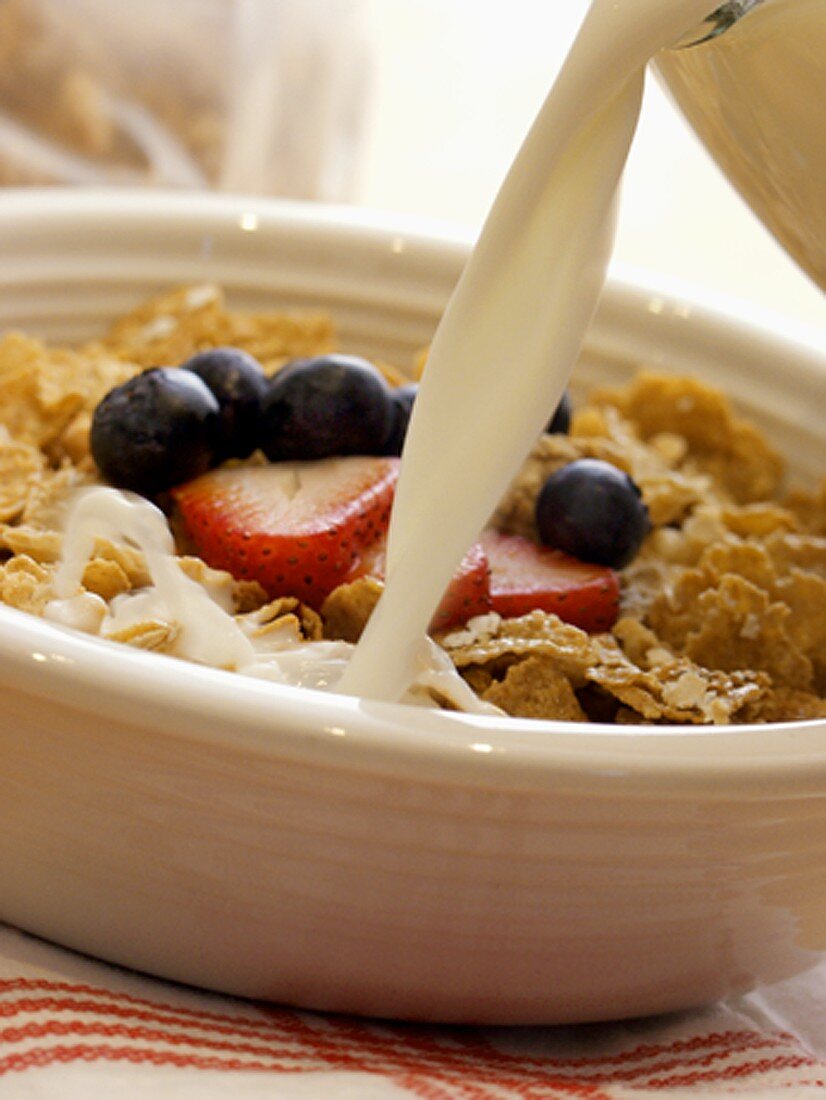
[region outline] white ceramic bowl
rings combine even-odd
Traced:
[[[826,722],[706,730],[581,726],[426,712],[252,681],[81,636],[0,607],[0,918],[63,944],[142,970],[211,988],[317,1008],[432,1020],[546,1023],[610,1018],[686,1007],[804,970],[826,946]],[[335,313],[347,347],[399,359],[428,339],[466,252],[464,246],[335,211],[234,200],[179,196],[9,193],[0,200],[0,328],[14,324],[58,338],[87,336],[115,313],[172,282],[216,280],[241,304],[325,305]],[[606,293],[581,361],[579,381],[625,376],[638,362],[708,375],[763,423],[805,476],[817,473],[824,447],[822,362],[813,350],[647,291],[612,284]]]

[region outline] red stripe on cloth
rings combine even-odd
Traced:
[[[228,1070],[276,1070],[280,1072],[297,1072],[273,1060],[254,1063],[240,1060],[163,1051],[133,1047],[95,1046],[83,1044],[68,1046],[51,1046],[0,1056],[0,1077],[6,1073],[75,1062],[91,1063],[103,1060],[160,1066],[173,1066],[185,1068]]]
[[[224,1024],[213,1020],[200,1021],[192,1017],[182,1017],[162,1009],[158,1011],[129,1004],[109,1003],[79,996],[58,995],[41,997],[25,997],[0,1003],[0,1018],[13,1018],[20,1015],[33,1015],[45,1012],[56,1013],[66,1013],[131,1019],[179,1028],[198,1028],[217,1034],[271,1040],[277,1035],[279,1028],[267,1025],[267,1021],[262,1021],[262,1026],[251,1026],[241,1019],[237,1025]]]
[[[700,1084],[723,1083],[732,1083],[740,1079],[777,1073],[789,1069],[797,1069],[805,1066],[815,1068],[819,1065],[808,1057],[789,1056],[766,1059],[759,1062],[726,1067],[723,1071],[675,1073],[665,1077],[652,1078],[646,1084],[647,1088],[659,1090],[694,1086]],[[826,1077],[812,1081],[815,1086],[823,1087],[826,1083]],[[803,1083],[796,1080],[786,1085],[781,1084],[776,1087],[796,1087]]]
[[[266,1043],[288,1040],[298,1044],[305,1057],[314,1053],[325,1065],[346,1060],[347,1068],[392,1072],[399,1060],[374,1067],[363,1064],[365,1054],[387,1058],[386,1045],[363,1043],[357,1052],[336,1033],[309,1028],[292,1009],[262,1014],[259,1027],[244,1018],[211,1012],[207,1010],[181,1009],[164,1002],[154,1002],[147,999],[76,984],[51,982],[44,980],[15,979],[0,984],[0,989],[25,989],[79,990],[91,997],[100,996],[100,1000],[61,996],[42,998],[22,998],[0,1004],[0,1015],[13,1016],[22,1012],[59,1011],[130,1018],[185,1028],[196,1028],[235,1037],[256,1038]],[[421,1060],[402,1059],[402,1064],[421,1068]],[[190,1035],[190,1041],[197,1046],[201,1037]],[[408,1053],[403,1046],[398,1049],[402,1056]],[[156,1005],[162,1006],[159,1012],[148,1006]]]
[[[740,1062],[735,1065],[712,1067],[714,1063],[731,1056],[739,1055],[740,1051],[731,1051],[707,1056],[687,1062],[677,1059],[657,1064],[647,1070],[607,1070],[594,1074],[590,1079],[602,1083],[623,1083],[653,1088],[676,1087],[676,1082],[691,1078],[708,1082],[725,1082],[732,1078],[760,1076],[772,1071],[805,1066],[815,1070],[820,1068],[818,1062],[805,1054],[776,1054],[769,1058],[761,1058]]]
[[[488,1096],[487,1086],[509,1090],[511,1095],[532,1096],[531,1089],[539,1089],[536,1096],[548,1096],[547,1087],[565,1088],[570,1096],[572,1087],[584,1089],[586,1096],[591,1085],[548,1076],[550,1067],[540,1065],[527,1074],[518,1059],[501,1067],[488,1061],[468,1057],[462,1050],[431,1040],[422,1051],[381,1022],[369,1023],[338,1016],[326,1017],[296,1013],[286,1020],[280,1012],[280,1024],[298,1037],[315,1044],[322,1042],[326,1050],[330,1046],[325,1040],[333,1039],[335,1050],[345,1045],[363,1060],[365,1056],[383,1059],[385,1064],[364,1063],[395,1077],[401,1071],[413,1070],[419,1075],[425,1073],[438,1074],[446,1081],[450,1080],[470,1099]],[[440,1034],[451,1035],[451,1029],[440,1029]]]
[[[310,1027],[290,1012],[281,1013],[281,1018],[262,1021],[262,1027],[224,1025],[210,1020],[203,1024],[190,1017],[182,1021],[173,1013],[104,1001],[56,996],[36,998],[19,998],[0,1005],[0,1017],[53,1013],[68,1013],[137,1020],[162,1026],[203,1029],[213,1035],[222,1035],[232,1038],[237,1049],[241,1049],[239,1039],[256,1039],[268,1044],[286,1037],[306,1048],[309,1043],[322,1056],[344,1043],[355,1043],[364,1056],[388,1056],[388,1047],[408,1053],[415,1051],[425,1059],[464,1067],[481,1062],[504,1068],[546,1070],[553,1068],[570,1071],[581,1067],[593,1072],[601,1065],[610,1066],[615,1073],[620,1066],[671,1052],[687,1054],[723,1048],[731,1052],[760,1051],[779,1046],[778,1039],[741,1032],[715,1034],[658,1046],[645,1045],[614,1055],[544,1059],[511,1055],[495,1048],[480,1035],[471,1036],[462,1029],[450,1029],[440,1034],[442,1041],[437,1041],[431,1033],[410,1027],[379,1025],[361,1025],[336,1017],[326,1018],[323,1031]],[[202,1041],[199,1036],[187,1035],[187,1040],[195,1044]],[[458,1050],[445,1045],[445,1039],[458,1042]],[[666,1069],[666,1065],[657,1065],[648,1071]]]
[[[721,1056],[779,1046],[784,1049],[790,1044],[797,1050],[801,1049],[797,1038],[788,1032],[776,1032],[771,1035],[751,1031],[735,1030],[702,1033],[685,1039],[677,1039],[657,1044],[642,1044],[610,1054],[594,1054],[557,1058],[550,1056],[514,1055],[495,1048],[484,1034],[468,1029],[457,1029],[457,1037],[468,1051],[473,1051],[487,1057],[495,1056],[499,1060],[506,1060],[520,1065],[550,1066],[572,1068],[592,1068],[602,1063],[619,1066],[634,1062],[652,1061],[671,1055],[690,1055],[703,1052],[720,1052]]]
[[[222,1049],[248,1054],[273,1054],[272,1044],[281,1043],[276,1052],[283,1057],[314,1056],[325,1066],[346,1062],[346,1068],[393,1074],[411,1069],[421,1072],[431,1069],[448,1075],[473,1073],[511,1088],[530,1085],[532,1079],[518,1059],[499,1055],[492,1048],[471,1054],[435,1042],[411,1043],[403,1032],[381,1036],[381,1025],[352,1027],[341,1018],[325,1019],[323,1029],[314,1028],[294,1013],[282,1013],[275,1027],[270,1030],[245,1028],[241,1031],[209,1022],[202,1030],[230,1037],[234,1041],[226,1043],[190,1033],[195,1023],[190,1019],[182,1023],[173,1014],[152,1012],[148,1009],[78,998],[47,997],[43,998],[22,998],[0,1006],[3,1015],[29,1015],[42,1012],[60,1012],[126,1019],[190,1029],[183,1035],[172,1032],[76,1021],[29,1023],[20,1028],[0,1030],[0,1040],[7,1042],[28,1038],[69,1033],[124,1037]],[[536,1073],[546,1074],[552,1067],[538,1063],[533,1068]],[[267,1045],[257,1046],[240,1041],[254,1037]],[[291,1048],[282,1046],[285,1039],[296,1044]]]
[[[420,1100],[455,1100],[455,1093],[450,1089],[438,1083],[421,1079],[413,1075],[405,1075],[395,1079],[395,1084],[413,1094]]]
[[[256,1013],[255,1017],[216,1012],[202,1008],[195,1009],[170,1003],[154,998],[150,999],[120,991],[111,991],[104,988],[80,983],[59,982],[47,979],[15,978],[17,979],[0,979],[0,994],[19,991],[32,992],[41,991],[87,995],[101,998],[108,1001],[113,1001],[163,1010],[177,1015],[240,1026],[248,1024],[252,1026],[260,1025],[269,1019],[269,1014],[264,1010],[259,1011],[256,1005],[249,1003],[248,1008]]]
[[[149,1044],[161,1043],[180,1047],[187,1046],[236,1055],[277,1058],[295,1062],[304,1052],[294,1046],[288,1047],[276,1042],[260,1044],[237,1040],[233,1041],[193,1035],[141,1025],[133,1026],[76,1020],[49,1020],[40,1022],[33,1021],[14,1027],[0,1028],[0,1044],[9,1044],[54,1037],[91,1037],[107,1039],[129,1040]]]
[[[558,1058],[511,1055],[495,1049],[477,1029],[459,1028],[434,1028],[387,1022],[370,1023],[333,1015],[318,1018],[324,1029],[307,1027],[297,1011],[265,1005],[255,1006],[259,1018],[195,1009],[83,984],[23,978],[0,980],[0,993],[21,990],[37,990],[85,994],[103,1000],[96,1010],[91,1002],[68,1007],[84,1012],[101,1011],[127,1016],[131,1007],[133,1016],[161,1022],[160,1013],[167,1013],[171,1024],[179,1017],[207,1028],[266,1039],[278,1031],[301,1035],[316,1045],[326,1045],[325,1041],[357,1040],[360,1046],[376,1053],[385,1053],[388,1046],[411,1048],[443,1058],[449,1053],[442,1038],[446,1035],[467,1053],[521,1068],[529,1064],[539,1068],[591,1068],[602,1062],[614,1065],[707,1049],[729,1047],[732,1052],[742,1053],[746,1049],[762,1049],[773,1043],[798,1043],[788,1032],[765,1036],[758,1033],[739,1031],[713,1032],[657,1044],[642,1044],[613,1054]],[[0,1015],[6,1015],[9,1007],[0,1003]],[[457,1059],[462,1057],[458,1049],[450,1052]]]
[[[229,1036],[234,1040],[226,1042],[196,1034],[121,1025],[94,1023],[78,1020],[33,1022],[0,1030],[0,1041],[9,1042],[49,1035],[79,1034],[129,1038],[192,1045],[249,1054],[274,1054],[273,1045],[278,1043],[277,1051],[281,1056],[290,1057],[316,1055],[325,1066],[345,1061],[349,1068],[392,1072],[401,1066],[422,1069],[422,1059],[413,1057],[402,1045],[396,1053],[381,1049],[377,1052],[353,1047],[342,1049],[342,1044],[326,1042],[325,1034],[309,1028],[294,1016],[281,1022],[292,1026],[274,1028],[269,1032],[260,1029],[256,1035],[265,1045],[255,1045],[245,1041],[251,1036],[248,1028],[237,1034],[224,1025],[207,1024],[203,1030]],[[3,1006],[4,1010],[20,1009],[23,1016],[43,1011],[94,1014],[100,1017],[137,1018],[144,1022],[193,1028],[192,1020],[182,1024],[174,1016],[113,1004],[99,1004],[95,1001],[53,997],[23,999]],[[377,1066],[370,1064],[375,1053],[385,1061]],[[445,1068],[442,1060],[437,1058],[437,1068]],[[283,1046],[284,1037],[292,1046]]]
[[[366,1050],[377,1037],[376,1029],[394,1034],[406,1050],[417,1049],[444,1063],[481,1073],[490,1068],[509,1069],[523,1075],[527,1072],[547,1073],[552,1070],[567,1076],[585,1070],[587,1082],[600,1082],[618,1079],[631,1081],[644,1080],[652,1073],[695,1062],[704,1065],[736,1055],[763,1053],[767,1050],[786,1051],[790,1043],[796,1052],[801,1049],[790,1035],[768,1036],[753,1032],[732,1031],[705,1035],[658,1045],[640,1044],[632,1050],[610,1055],[592,1055],[588,1057],[544,1057],[513,1055],[495,1048],[481,1033],[472,1034],[466,1029],[424,1029],[409,1025],[369,1024],[354,1020],[333,1017],[328,1021],[338,1034]],[[447,1046],[444,1040],[464,1037],[460,1050]],[[644,1061],[650,1063],[627,1069],[620,1068]],[[660,1061],[670,1054],[680,1056],[671,1061]],[[821,1065],[813,1059],[812,1066]]]
[[[250,1062],[140,1048],[76,1044],[72,1046],[40,1048],[0,1057],[0,1076],[10,1073],[48,1067],[58,1064],[110,1062],[135,1065],[168,1066],[185,1069],[231,1071],[245,1070],[268,1071],[294,1074],[302,1071],[270,1061]],[[494,1091],[471,1082],[440,1082],[422,1074],[407,1074],[394,1079],[395,1083],[421,1100],[503,1100],[503,1090],[498,1086]],[[610,1095],[596,1088],[563,1081],[550,1081],[540,1086],[532,1086],[528,1091],[518,1087],[506,1094],[514,1100],[530,1097],[540,1100],[568,1100],[573,1097],[583,1100],[610,1100]]]
[[[53,1020],[0,1029],[0,1042],[11,1043],[32,1039],[75,1036],[131,1040],[206,1049],[210,1051],[278,1061],[282,1070],[343,1069],[379,1073],[398,1079],[400,1070],[406,1077],[428,1073],[427,1067],[409,1057],[390,1058],[384,1065],[374,1066],[360,1056],[360,1052],[327,1051],[319,1064],[296,1065],[296,1049],[218,1040],[148,1028],[67,1020]],[[535,1070],[522,1068],[517,1076],[499,1073],[482,1063],[454,1065],[447,1059],[430,1071],[442,1075],[447,1084],[457,1071],[463,1077],[450,1083],[468,1098],[487,1095],[487,1085],[503,1088],[518,1096],[547,1095],[547,1088],[563,1089],[567,1095],[604,1096],[597,1084],[643,1081],[652,1070],[613,1070],[594,1073],[590,1082],[566,1080],[562,1078],[537,1078]],[[676,1080],[723,1080],[753,1072],[754,1063],[703,1073],[699,1070],[711,1064],[717,1056],[706,1054],[697,1060],[695,1070],[678,1060],[652,1067],[660,1074],[672,1069],[686,1071],[673,1077],[655,1077],[648,1087],[666,1087],[662,1081],[670,1085]],[[761,1060],[757,1065],[762,1071],[816,1064],[813,1059],[786,1057]],[[475,1082],[467,1079],[468,1071],[475,1077]],[[298,1057],[308,1052],[299,1050]]]
[[[76,1036],[87,1038],[126,1039],[149,1044],[158,1043],[204,1049],[228,1055],[220,1063],[227,1069],[258,1069],[265,1063],[284,1072],[304,1072],[323,1069],[380,1074],[397,1082],[403,1079],[419,1095],[426,1080],[428,1093],[447,1087],[450,1095],[471,1100],[485,1100],[492,1095],[490,1087],[499,1095],[504,1089],[513,1097],[548,1097],[556,1094],[600,1099],[605,1095],[593,1086],[564,1080],[538,1080],[530,1075],[498,1072],[482,1065],[453,1064],[445,1059],[430,1067],[404,1049],[388,1053],[383,1062],[372,1064],[357,1047],[348,1051],[322,1043],[308,1043],[303,1050],[275,1048],[239,1042],[228,1042],[144,1027],[70,1020],[33,1022],[0,1030],[0,1042],[9,1043],[35,1039]],[[37,1057],[33,1053],[24,1064],[9,1064],[8,1069],[20,1069],[40,1065],[50,1048],[42,1048]],[[58,1047],[61,1060],[69,1059],[71,1050],[78,1052],[76,1057],[88,1058],[89,1046],[69,1048]],[[142,1057],[165,1057],[169,1052],[149,1048]],[[204,1054],[188,1054],[185,1058],[204,1059]],[[102,1050],[118,1048],[98,1047],[96,1057],[104,1057]],[[308,1062],[308,1055],[315,1055],[317,1060]],[[247,1055],[242,1062],[237,1055]],[[303,1064],[295,1064],[303,1056]]]
[[[442,1028],[390,1022],[363,1023],[348,1017],[325,1015],[322,1019],[327,1038],[356,1037],[366,1045],[376,1044],[383,1049],[387,1042],[402,1039],[407,1047],[413,1040],[421,1049],[430,1048],[440,1055],[445,1053],[444,1043],[434,1040],[434,1034],[449,1034],[456,1044],[474,1052],[495,1053],[497,1059],[511,1060],[520,1066],[530,1063],[540,1066],[590,1066],[601,1060],[614,1064],[658,1057],[666,1054],[687,1052],[705,1047],[714,1048],[727,1045],[739,1050],[753,1042],[763,1045],[767,1038],[758,1033],[739,1031],[713,1032],[662,1043],[642,1044],[615,1054],[554,1059],[550,1057],[539,1060],[497,1052],[476,1028]],[[36,979],[0,979],[0,992],[39,991],[88,995],[106,1002],[146,1008],[152,1013],[165,1012],[171,1016],[208,1024],[226,1025],[233,1032],[248,1031],[263,1037],[280,1028],[295,1032],[294,1021],[301,1015],[295,1010],[249,1002],[247,1008],[261,1014],[256,1017],[221,1013],[202,1008],[196,1009],[85,984]],[[795,1036],[778,1031],[775,1039],[796,1043]],[[5,1006],[0,1003],[0,1013],[5,1015]]]
[[[556,1079],[511,1087],[505,1094],[499,1086],[493,1085],[493,1091],[487,1086],[465,1081],[446,1086],[442,1084],[416,1076],[404,1075],[393,1079],[395,1084],[430,1100],[504,1100],[506,1094],[508,1100],[591,1100],[611,1100],[611,1095],[600,1087]]]
[[[287,1048],[277,1043],[269,1046],[236,1041],[231,1042],[141,1026],[70,1020],[31,1021],[19,1026],[0,1029],[0,1043],[19,1043],[23,1041],[73,1037],[130,1040],[148,1045],[161,1044],[205,1050],[235,1056],[240,1055],[261,1058],[277,1058],[285,1069],[291,1066],[298,1070],[338,1069],[394,1075],[401,1070],[408,1072],[427,1072],[420,1060],[403,1052],[376,1065],[365,1059],[358,1049],[345,1050],[327,1045],[323,1048],[307,1044],[302,1048],[299,1043]],[[434,1072],[451,1075],[453,1067],[443,1064],[432,1067]],[[500,1076],[501,1083],[506,1086],[519,1082]]]
[[[188,1053],[101,1045],[51,1046],[0,1058],[0,1074],[43,1063],[37,1059],[108,1058],[128,1059],[127,1050],[133,1049],[137,1060],[165,1059],[164,1064],[182,1064],[227,1069],[269,1068],[281,1072],[305,1072],[322,1069],[375,1073],[392,1079],[423,1100],[483,1100],[503,1093],[518,1098],[577,1096],[600,1100],[607,1096],[600,1086],[623,1082],[658,1090],[684,1084],[724,1082],[806,1067],[816,1072],[825,1066],[807,1054],[791,1035],[734,1031],[714,1032],[657,1044],[641,1044],[619,1053],[566,1058],[516,1055],[499,1050],[478,1030],[363,1021],[337,1016],[322,1016],[266,1006],[250,1006],[258,1017],[194,1009],[86,985],[37,979],[0,979],[0,1016],[7,1018],[42,1012],[77,1013],[121,1020],[134,1019],[153,1027],[72,1020],[32,1022],[0,1030],[0,1041],[8,1043],[68,1036],[98,1037],[191,1048]],[[43,997],[17,997],[18,992],[45,991],[55,995]],[[729,1066],[713,1065],[734,1056],[748,1060]]]

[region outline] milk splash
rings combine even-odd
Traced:
[[[660,50],[674,43],[714,8],[707,0],[595,0],[559,75],[504,182],[435,335],[407,436],[389,533],[386,588],[339,686],[342,691],[371,698],[398,699],[410,681],[426,626],[460,559],[493,512],[562,395],[602,288],[612,243],[617,189],[638,118],[646,63]]]
[[[163,514],[152,504],[139,496],[108,489],[95,489],[81,494],[73,504],[64,536],[64,553],[54,580],[55,601],[47,608],[49,618],[74,625],[77,614],[87,620],[91,603],[87,593],[79,592],[86,563],[93,556],[96,540],[102,539],[125,544],[143,553],[153,585],[127,598],[113,601],[114,627],[143,621],[157,620],[179,624],[181,637],[179,654],[191,660],[220,667],[241,668],[254,662],[255,654],[251,643],[243,634],[226,610],[213,600],[204,588],[186,575],[174,557],[174,541]]]
[[[231,612],[230,598],[189,577],[176,559],[174,541],[162,511],[138,495],[100,487],[82,491],[73,502],[64,534],[63,554],[54,579],[55,598],[45,607],[45,617],[58,624],[106,636],[140,623],[155,622],[174,624],[176,631],[172,654],[201,664],[304,688],[335,690],[354,648],[346,642],[302,641],[294,629],[260,631],[256,614],[237,619]],[[404,702],[435,706],[434,696],[464,711],[494,714],[499,710],[479,700],[454,669],[448,655],[431,641],[421,648]],[[142,553],[152,583],[116,597],[107,605],[99,596],[82,589],[82,576],[100,538]]]

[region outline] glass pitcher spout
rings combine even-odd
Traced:
[[[701,23],[681,38],[672,48],[681,49],[700,44],[716,37],[725,32],[746,14],[761,4],[764,0],[729,0],[710,13]]]

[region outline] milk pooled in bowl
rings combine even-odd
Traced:
[[[54,622],[88,632],[114,633],[135,624],[156,621],[178,623],[174,654],[188,660],[294,686],[321,689],[336,687],[353,647],[342,641],[301,642],[290,629],[261,636],[243,629],[224,601],[185,574],[175,556],[174,542],[163,513],[146,499],[106,487],[83,490],[73,505],[65,534],[62,559],[54,580],[55,597],[46,607],[45,616]],[[80,590],[83,572],[99,537],[132,546],[143,554],[152,580],[151,586],[115,598],[109,606],[96,594]],[[497,709],[479,699],[456,672],[446,654],[429,641],[417,671],[407,686],[405,702],[427,704],[431,692],[458,709],[479,713],[498,713]]]

